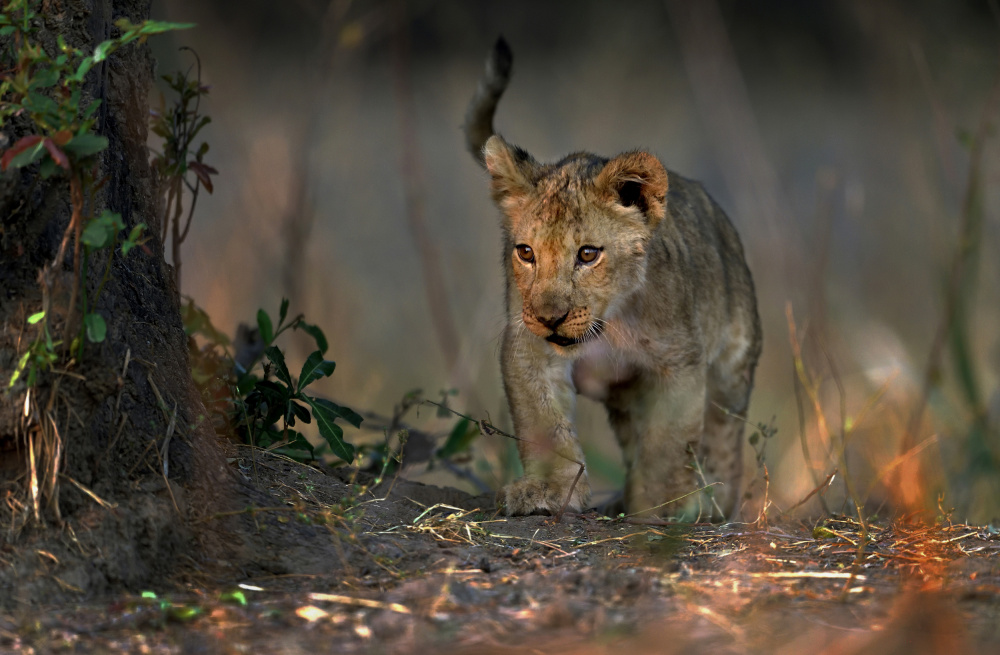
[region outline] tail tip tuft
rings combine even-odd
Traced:
[[[504,37],[500,35],[494,45],[490,58],[490,64],[494,71],[501,76],[505,77],[509,76],[512,67],[513,55],[510,46]]]

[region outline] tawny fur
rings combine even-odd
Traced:
[[[743,424],[762,341],[753,284],[735,228],[699,184],[667,171],[655,156],[640,150],[609,158],[579,152],[545,165],[492,133],[492,115],[510,74],[510,52],[501,39],[487,65],[487,74],[467,114],[466,135],[471,151],[480,153],[490,175],[493,198],[503,214],[507,317],[501,352],[503,380],[517,435],[525,476],[498,492],[498,503],[508,515],[559,511],[568,497],[570,511],[586,508],[591,490],[585,473],[569,495],[583,455],[572,421],[577,393],[603,402],[624,454],[627,473],[625,496],[627,512],[712,516],[714,505],[692,492],[703,484],[695,472],[697,462],[709,482],[723,482],[712,491],[724,516],[732,514],[741,488]]]

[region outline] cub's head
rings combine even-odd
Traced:
[[[653,155],[640,151],[625,153],[610,160],[585,153],[573,154],[554,164],[540,164],[527,153],[494,135],[486,143],[483,150],[486,167],[491,175],[493,198],[504,214],[505,242],[510,252],[504,254],[522,300],[522,314],[525,325],[533,333],[553,344],[560,353],[573,354],[574,346],[600,335],[604,325],[628,297],[639,290],[645,282],[647,245],[658,223],[665,218],[668,177],[665,168]]]

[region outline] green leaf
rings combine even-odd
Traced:
[[[100,152],[107,148],[109,143],[106,137],[89,133],[85,133],[76,136],[63,146],[63,150],[79,159],[87,157]]]
[[[113,52],[116,46],[115,41],[107,40],[98,44],[94,49],[92,57],[94,63],[100,62],[107,58],[107,56]]]
[[[152,124],[151,129],[153,133],[159,136],[165,140],[170,138],[170,131],[168,127],[163,124],[162,120],[158,118],[155,123]]]
[[[48,88],[56,84],[59,80],[59,71],[51,68],[47,68],[35,73],[29,84],[29,89],[34,90]]]
[[[200,607],[189,605],[182,605],[178,606],[168,605],[165,608],[169,619],[184,623],[191,621],[203,612]]]
[[[264,391],[263,395],[266,397],[267,411],[264,420],[264,425],[272,425],[283,419],[287,415],[286,411],[288,400],[287,398],[281,398],[279,393],[271,389],[266,389],[262,385],[266,385],[266,381],[262,381],[258,383],[258,390]]]
[[[823,526],[815,526],[812,531],[812,535],[813,539],[824,539],[837,538],[838,536],[835,532]]]
[[[72,78],[75,81],[82,82],[87,73],[90,71],[94,63],[94,59],[91,57],[85,57],[80,63],[75,74]]]
[[[0,29],[0,37],[8,36],[16,30],[15,26],[10,25],[6,25]]]
[[[30,324],[36,324],[45,317],[45,310],[34,314],[27,318],[27,322]]]
[[[268,358],[275,366],[275,375],[290,388],[292,387],[292,382],[283,354],[280,349],[272,345],[265,350],[265,354]]]
[[[79,108],[81,103],[82,91],[81,85],[75,85],[71,91],[69,103],[72,107]],[[85,125],[77,131],[80,135],[90,129],[90,125]],[[63,101],[63,105],[65,105],[66,101]]]
[[[56,174],[60,171],[60,167],[51,156],[45,158],[41,163],[39,169],[39,173],[43,179],[47,179]]]
[[[85,316],[84,321],[86,328],[87,337],[93,343],[100,343],[105,340],[107,328],[105,321],[101,315],[96,313],[90,313]]]
[[[294,414],[297,419],[306,424],[311,423],[311,416],[308,409],[298,403],[291,402],[290,405]]]
[[[328,349],[328,343],[324,334],[320,328],[314,325],[308,324],[303,321],[299,321],[295,326],[295,329],[300,329],[302,330],[314,338],[317,347],[322,354],[326,353]]]
[[[104,210],[99,218],[102,220],[106,220],[119,230],[123,230],[125,226],[120,214],[109,210]]]
[[[44,114],[57,114],[59,107],[57,103],[50,98],[35,91],[30,91],[26,100],[25,105],[31,111]]]
[[[112,242],[117,232],[124,228],[124,224],[119,214],[105,210],[101,215],[91,220],[85,227],[81,235],[81,242],[92,248],[99,249],[104,248]]]
[[[9,160],[7,168],[19,168],[30,165],[38,160],[47,152],[45,148],[44,141],[39,141],[36,145],[21,152]]]
[[[126,240],[121,244],[121,252],[125,257],[131,249],[139,245],[138,241],[141,238],[146,227],[146,223],[139,223],[131,230]]]
[[[336,404],[331,401],[320,398],[312,398],[303,394],[301,397],[309,401],[312,406],[318,405],[324,408],[330,414],[343,419],[356,428],[360,428],[361,424],[364,420],[362,416],[350,409]]]
[[[289,299],[283,298],[281,303],[279,315],[279,326],[283,324],[287,315],[287,311],[289,306]]]
[[[13,387],[27,365],[31,353],[30,349],[22,355],[14,372],[11,377],[8,387],[9,388]],[[31,386],[30,381],[28,386]]]
[[[221,602],[234,603],[243,606],[247,606],[247,600],[245,595],[241,589],[229,592],[225,592],[221,594],[219,599]]]
[[[257,321],[260,335],[265,344],[270,344],[273,339],[273,324],[268,314],[263,309],[259,309],[257,315]]]
[[[203,116],[198,122],[193,129],[188,137],[189,141],[193,141],[196,135],[200,132],[202,128],[211,123],[211,118],[207,116]]]
[[[463,418],[456,423],[444,445],[437,452],[438,457],[447,458],[459,453],[468,449],[472,442],[479,433],[478,424]]]
[[[335,366],[334,362],[323,359],[323,353],[320,351],[314,351],[307,359],[302,368],[299,378],[297,391],[301,392],[306,386],[319,379],[330,375],[334,372]]]
[[[353,445],[346,443],[343,439],[343,430],[334,422],[338,416],[322,405],[319,400],[305,395],[304,399],[313,408],[313,415],[316,420],[320,433],[330,446],[333,453],[338,457],[348,463],[353,463],[356,451]]]
[[[196,27],[196,23],[183,23],[147,20],[140,26],[140,32],[147,35],[156,34],[176,30],[184,30]]]
[[[237,393],[242,396],[245,396],[254,390],[259,380],[255,375],[246,374],[239,379],[237,383]]]
[[[90,118],[101,105],[101,99],[95,99],[85,108],[82,114],[83,119],[86,120]]]

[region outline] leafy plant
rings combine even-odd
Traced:
[[[461,418],[456,421],[445,442],[435,453],[436,458],[449,459],[469,450],[473,442],[480,434],[479,425],[475,422],[466,418]]]
[[[343,429],[337,422],[339,418],[358,429],[364,418],[352,410],[306,391],[310,385],[334,372],[335,363],[324,358],[329,344],[320,328],[305,321],[302,314],[288,320],[289,300],[283,299],[276,324],[263,308],[257,314],[257,336],[260,342],[247,363],[238,363],[241,353],[229,353],[233,342],[212,325],[208,315],[190,302],[185,307],[183,316],[189,335],[199,334],[207,340],[206,348],[196,352],[194,378],[216,403],[220,401],[227,406],[228,418],[241,441],[251,445],[279,451],[298,459],[313,459],[322,452],[323,445],[316,449],[302,433],[294,428],[299,424],[310,424],[315,421],[320,434],[334,455],[349,463],[355,460],[356,448],[344,440]],[[304,332],[313,338],[317,349],[308,356],[296,379],[291,375],[282,352],[274,343],[279,336],[290,329]],[[228,395],[220,400],[218,393],[223,386],[228,389]]]
[[[402,465],[405,454],[408,464],[426,463],[429,471],[439,464],[457,476],[470,481],[483,491],[490,489],[471,471],[463,468],[459,465],[470,460],[472,442],[481,434],[480,425],[477,421],[450,408],[449,400],[459,394],[457,389],[439,391],[440,402],[427,400],[422,389],[415,389],[406,393],[395,406],[391,416],[383,417],[372,414],[376,427],[368,425],[368,429],[383,432],[384,442],[361,445],[358,452],[365,457],[364,463],[358,466],[369,472],[383,475],[396,473]],[[434,434],[410,427],[403,422],[409,413],[427,405],[435,406],[435,418],[442,419],[455,418],[454,423],[448,431],[444,443],[439,446],[435,445],[444,434]],[[408,444],[414,444],[413,450],[407,451]]]
[[[57,360],[58,356],[55,350],[62,341],[54,341],[46,323],[44,322],[45,311],[31,315],[27,320],[29,324],[42,323],[40,336],[33,342],[19,360],[8,386],[13,386],[24,370],[28,371],[27,383],[29,387],[34,386],[38,370],[45,370]]]
[[[190,79],[188,72],[163,75],[162,79],[177,96],[173,104],[167,108],[165,97],[161,94],[159,108],[151,111],[150,129],[163,140],[161,151],[152,150],[151,164],[159,179],[158,193],[160,197],[162,233],[161,242],[165,251],[169,233],[171,240],[171,253],[176,287],[180,292],[181,246],[187,237],[200,191],[203,187],[210,195],[215,190],[210,176],[218,174],[218,170],[202,161],[211,146],[204,141],[194,150],[195,138],[212,119],[200,113],[201,99],[209,93],[209,87],[201,85],[201,65],[196,53],[191,48],[182,48],[195,54],[197,75]],[[183,198],[185,189],[191,194],[185,220]],[[188,179],[188,173],[193,173],[193,180]]]
[[[7,388],[11,388],[27,369],[27,385],[34,386],[38,373],[49,368],[61,358],[56,348],[70,338],[69,352],[81,357],[84,339],[99,343],[106,336],[106,324],[102,316],[88,310],[95,304],[109,276],[113,250],[125,226],[119,215],[105,211],[95,217],[84,210],[96,206],[95,195],[102,182],[97,179],[97,158],[108,146],[108,139],[94,132],[101,100],[88,98],[83,85],[89,73],[121,47],[134,42],[142,43],[151,35],[192,25],[148,20],[136,25],[124,18],[115,22],[120,34],[96,45],[90,53],[68,45],[60,34],[56,40],[56,52],[49,52],[35,36],[42,19],[39,0],[9,0],[0,12],[0,37],[10,38],[11,50],[0,55],[4,75],[0,79],[0,128],[6,127],[15,117],[21,130],[25,124],[31,133],[18,138],[0,157],[1,171],[37,166],[37,174],[42,180],[63,175],[68,181],[72,214],[51,269],[62,265],[69,243],[73,242],[73,278],[61,341],[52,338],[52,311],[48,307],[30,317],[39,325],[37,337],[18,362]],[[110,246],[100,286],[88,306],[86,288],[81,288],[90,254]],[[143,242],[144,224],[138,224],[122,242],[122,255]],[[83,308],[78,335],[73,315],[79,301]],[[53,284],[48,276],[42,276],[46,287]]]

